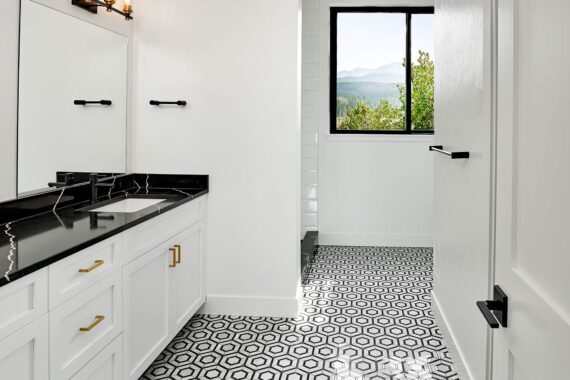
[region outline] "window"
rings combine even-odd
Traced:
[[[332,7],[331,12],[330,107],[330,132],[337,134],[406,134],[433,133],[434,99],[434,26],[433,7],[400,7],[396,8],[374,7]]]

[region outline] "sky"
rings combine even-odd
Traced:
[[[406,36],[405,15],[398,13],[339,13],[338,17],[337,66],[338,71],[351,70],[358,68],[374,68],[396,62],[400,64],[405,56],[405,42]],[[419,50],[428,51],[433,58],[434,48],[434,32],[433,15],[418,15],[412,15],[412,61],[417,60]]]

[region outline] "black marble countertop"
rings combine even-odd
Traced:
[[[130,213],[94,213],[84,209],[91,205],[89,184],[85,183],[7,202],[0,203],[0,287],[106,239],[154,217],[208,193],[208,175],[173,175],[129,174],[108,178],[101,181],[115,184],[111,191],[106,188],[99,189],[98,206],[125,198],[159,198],[165,200],[152,206]]]

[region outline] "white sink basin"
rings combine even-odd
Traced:
[[[136,198],[128,198],[123,200],[112,203],[95,209],[89,210],[89,212],[95,212],[118,213],[133,213],[152,206],[161,202],[165,201],[165,199],[158,199]]]

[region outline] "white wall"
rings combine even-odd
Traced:
[[[334,6],[408,6],[415,5],[432,6],[434,1],[426,0],[397,1],[393,0],[320,0],[319,69],[319,113],[318,216],[319,244],[411,246],[431,246],[433,242],[433,159],[427,148],[434,139],[430,136],[349,136],[329,135],[329,72],[330,20],[329,7]]]
[[[208,219],[208,302],[203,312],[224,314],[294,316],[298,312],[300,216],[300,10],[297,0],[189,0],[167,0],[140,3],[135,33],[135,89],[134,170],[140,172],[210,174]],[[149,99],[189,101],[188,107],[153,107],[148,104]]]
[[[452,151],[469,151],[471,156],[468,160],[452,160],[440,155],[435,156],[435,205],[434,304],[443,317],[469,376],[473,380],[482,380],[486,378],[486,357],[489,329],[475,304],[477,300],[488,299],[490,265],[491,161],[492,80],[491,69],[492,55],[491,32],[491,0],[436,0],[436,7],[435,111],[436,125],[436,143]]]
[[[0,201],[16,197],[16,167],[17,121],[17,99],[18,77],[18,50],[19,28],[19,12],[20,4],[19,0],[5,0],[0,2],[0,57],[0,174]]]
[[[301,151],[302,165],[301,188],[301,238],[308,231],[314,231],[318,229],[318,128],[319,124],[318,111],[319,95],[318,86],[319,66],[318,62],[319,58],[319,0],[303,0],[302,45],[302,144]]]

